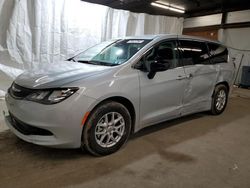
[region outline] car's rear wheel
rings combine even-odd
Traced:
[[[221,84],[222,85],[217,85],[215,88],[212,99],[211,112],[214,115],[218,115],[222,113],[225,109],[227,104],[228,98],[228,90],[226,86]]]
[[[98,156],[107,155],[112,153],[120,149],[122,145],[124,145],[128,139],[130,134],[131,128],[131,117],[126,107],[118,102],[111,101],[107,101],[96,107],[90,115],[88,120],[84,126],[82,140],[82,144],[84,148],[92,154]]]

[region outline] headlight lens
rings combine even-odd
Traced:
[[[63,89],[59,89],[43,90],[38,90],[34,92],[26,97],[27,100],[33,101],[44,104],[53,104],[58,103],[64,100],[73,94],[79,89],[77,88],[61,88]]]

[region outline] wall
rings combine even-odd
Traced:
[[[183,31],[183,34],[186,35],[201,37],[212,40],[218,40],[218,30],[216,29],[208,29],[210,30],[200,31]]]
[[[222,17],[222,13],[218,14],[216,14],[204,16],[187,18],[185,19],[183,24],[183,28],[189,28],[202,27],[209,26],[220,25],[221,23]],[[231,23],[250,22],[250,10],[244,10],[240,11],[228,12],[226,23],[230,24]]]
[[[219,25],[221,23],[222,15],[223,14],[216,14],[212,15],[204,16],[188,18],[184,19],[183,28],[190,28],[201,27],[215,25]]]
[[[236,28],[218,29],[218,40],[229,47],[229,50],[231,59],[235,59],[235,61],[237,68],[237,72],[239,72],[236,79],[235,84],[239,84],[241,79],[241,72],[242,66],[246,65],[250,65],[250,36],[249,38],[250,31],[250,27],[243,28]],[[204,37],[204,33],[209,32],[214,29],[213,26],[218,26],[221,24],[222,14],[217,14],[215,15],[211,15],[199,17],[188,18],[184,20],[184,33],[186,29],[190,32],[186,34],[202,36]],[[227,24],[247,22],[250,22],[250,10],[242,10],[244,11],[229,12],[227,16],[226,23]],[[215,29],[219,27],[214,27]]]
[[[241,77],[242,66],[250,66],[250,36],[249,38],[250,31],[250,27],[246,28],[234,28],[230,29],[220,30],[219,35],[220,41],[228,46],[229,46],[230,52],[231,57],[235,58],[236,65],[237,67],[237,72],[240,74],[237,74],[237,78],[235,78],[235,84],[239,85],[238,84],[240,83]]]

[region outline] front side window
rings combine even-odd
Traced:
[[[170,70],[179,66],[178,55],[176,41],[165,41],[151,49],[141,60],[141,63],[143,63],[144,70],[149,71],[150,69],[150,64],[153,62],[160,62],[167,65],[169,68]]]
[[[209,52],[211,57],[210,59],[211,59],[212,64],[223,63],[227,62],[228,56],[228,52],[227,48],[221,45],[213,43],[208,43]]]
[[[148,43],[152,40],[136,39],[131,39],[127,40],[109,41],[101,43],[81,53],[73,58],[73,60],[82,63],[94,64],[101,65],[114,66],[122,64],[126,62],[142,48]]]
[[[181,53],[181,57],[183,65],[185,66],[189,65],[204,64],[210,64],[208,52],[207,46],[205,42],[194,41],[188,40],[180,40],[179,43],[179,49]]]

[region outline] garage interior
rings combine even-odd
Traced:
[[[107,187],[205,187],[250,188],[250,151],[249,147],[250,139],[250,82],[248,86],[245,80],[250,80],[250,74],[246,73],[243,77],[244,67],[250,67],[250,0],[213,0],[209,1],[201,0],[163,0],[159,1],[147,0],[59,0],[33,0],[1,0],[0,5],[0,133],[0,187]],[[4,97],[13,80],[25,70],[28,70],[46,62],[52,63],[60,60],[64,60],[97,43],[113,38],[138,35],[165,34],[171,33],[196,36],[218,41],[228,46],[231,61],[236,65],[234,84],[228,105],[224,113],[218,116],[213,116],[206,112],[196,114],[169,121],[148,127],[131,136],[126,146],[114,154],[103,157],[94,157],[77,149],[52,149],[27,143],[18,138],[6,127],[2,111],[7,111]],[[151,3],[159,4],[165,8],[155,6]]]

